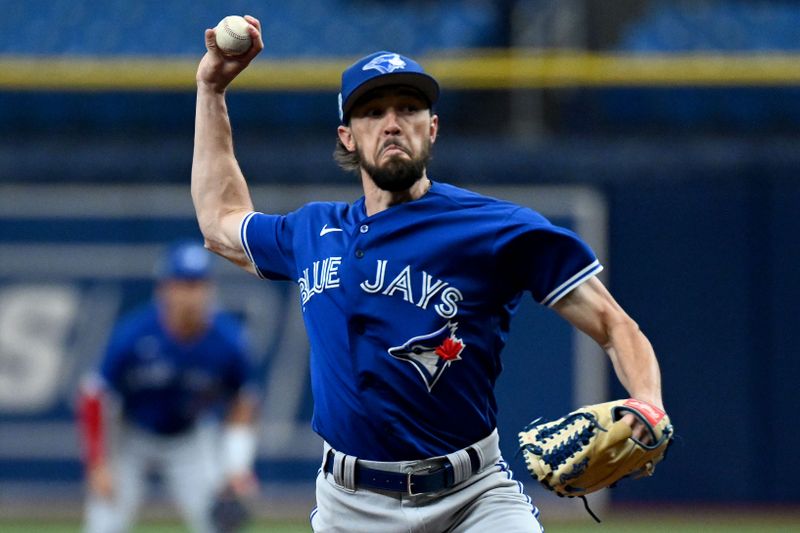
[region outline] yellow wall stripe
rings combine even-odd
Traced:
[[[478,50],[454,55],[432,55],[418,58],[446,89],[522,89],[635,86],[800,86],[800,54],[678,55],[634,55],[590,54],[565,51],[536,52],[523,50],[509,51]],[[16,56],[0,56],[0,90],[130,91],[185,91],[194,89],[194,79],[198,58],[181,58],[105,57],[101,58]],[[341,70],[355,59],[351,57],[323,59],[258,59],[235,83],[235,87],[261,91],[334,91],[338,88]]]

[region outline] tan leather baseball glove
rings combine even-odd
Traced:
[[[673,436],[673,428],[666,413],[654,405],[635,399],[627,399],[582,407],[555,421],[535,420],[519,433],[520,447],[530,474],[547,488],[562,496],[582,496],[613,485],[626,476],[634,478],[652,475],[656,464],[662,460]],[[650,443],[646,444],[633,438],[631,426],[620,419],[629,412],[642,421],[650,433]]]

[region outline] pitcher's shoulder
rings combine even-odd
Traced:
[[[445,183],[435,182],[431,191],[447,201],[456,209],[481,209],[489,216],[503,218],[514,218],[540,224],[549,222],[541,214],[531,208],[516,203],[512,201],[487,195],[476,191]]]

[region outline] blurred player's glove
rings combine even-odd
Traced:
[[[652,474],[657,463],[662,460],[673,436],[673,428],[666,413],[649,403],[633,399],[628,399],[587,406],[572,412],[558,420],[549,422],[536,419],[519,434],[521,450],[530,473],[547,488],[562,496],[582,496],[613,485],[622,478],[630,476],[636,478]],[[629,412],[641,420],[650,432],[650,444],[645,444],[633,438],[631,427],[620,419]]]
[[[212,506],[211,512],[212,522],[215,529],[215,533],[235,533],[241,530],[250,520],[250,512],[240,498],[230,488],[226,488],[218,494]]]

